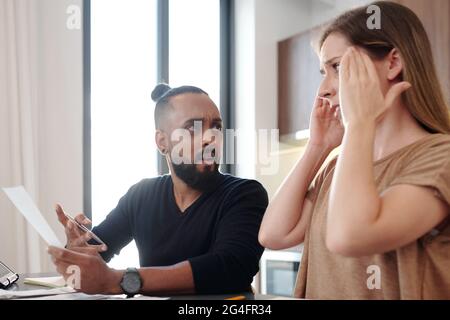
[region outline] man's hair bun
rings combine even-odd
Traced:
[[[154,102],[158,102],[164,95],[172,89],[169,85],[162,83],[160,84],[158,84],[154,89],[151,95],[151,97]]]

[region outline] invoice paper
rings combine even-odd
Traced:
[[[62,243],[60,242],[55,233],[51,228],[37,207],[32,199],[23,186],[17,186],[19,187],[7,188],[3,188],[3,190],[11,201],[25,218],[48,244],[54,246],[59,247],[63,247]]]

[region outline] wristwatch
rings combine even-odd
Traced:
[[[127,296],[128,297],[132,297],[138,293],[142,287],[142,280],[138,271],[136,268],[127,268],[122,278],[120,285],[122,289]]]

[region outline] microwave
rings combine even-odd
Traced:
[[[262,294],[291,297],[293,296],[297,275],[300,266],[303,248],[303,246],[299,246],[291,249],[279,251],[265,250],[261,258],[260,271],[260,289]]]

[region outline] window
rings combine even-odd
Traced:
[[[92,203],[93,225],[99,224],[116,205],[118,201],[132,185],[144,178],[157,176],[157,157],[154,144],[154,131],[153,104],[151,100],[151,92],[156,84],[156,0],[92,0],[91,5],[91,104]],[[113,267],[122,268],[132,266],[139,266],[137,251],[134,242],[110,262]]]
[[[207,92],[218,107],[220,100],[220,0],[169,0],[169,78],[172,86],[176,86],[188,84],[194,85],[201,88]]]
[[[84,0],[90,16],[87,27],[85,21],[85,29],[90,37],[90,45],[85,48],[90,59],[85,66],[86,70],[90,70],[90,85],[91,99],[87,102],[90,115],[90,134],[85,142],[90,152],[85,164],[86,213],[92,208],[93,225],[101,223],[131,186],[144,178],[151,178],[157,176],[157,152],[154,142],[154,125],[153,112],[154,105],[151,99],[151,91],[157,83],[158,70],[166,70],[159,64],[168,61],[169,73],[160,78],[169,78],[169,84],[173,87],[183,85],[194,85],[206,90],[219,108],[221,87],[220,68],[220,10],[221,0],[169,0],[169,32],[168,36],[169,56],[162,59],[158,55],[158,36],[162,30],[158,30],[158,19],[166,19],[158,9],[158,3],[166,0]],[[110,264],[113,268],[124,268],[139,265],[137,249],[134,242],[121,251],[120,256],[114,257]]]

